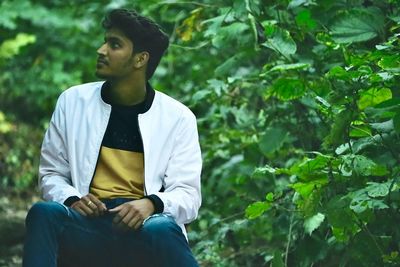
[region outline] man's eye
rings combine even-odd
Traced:
[[[110,47],[113,48],[119,48],[120,46],[120,44],[116,42],[110,42]]]

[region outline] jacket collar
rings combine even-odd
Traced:
[[[110,84],[107,80],[106,82],[104,82],[101,88],[101,97],[104,102],[112,106],[119,107],[127,107],[125,108],[133,107],[138,108],[138,113],[144,113],[148,111],[151,107],[155,96],[155,91],[148,81],[146,84],[146,95],[144,101],[136,105],[132,106],[123,106],[111,104],[109,100],[108,100],[106,96],[105,91],[110,89]]]

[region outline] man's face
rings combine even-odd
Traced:
[[[134,69],[134,61],[133,44],[123,32],[116,28],[112,28],[106,32],[104,42],[101,47],[97,50],[98,58],[96,68],[96,76],[103,79],[111,80],[116,79],[120,79],[130,75]]]

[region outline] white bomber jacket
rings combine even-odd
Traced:
[[[196,219],[201,203],[200,178],[202,163],[195,115],[187,107],[163,93],[156,91],[153,102],[148,111],[138,115],[139,129],[142,137],[144,152],[144,190],[146,195],[153,194],[157,195],[164,203],[164,213],[172,216],[181,227],[186,236],[183,225]],[[62,203],[71,196],[81,197],[87,194],[94,174],[102,142],[108,123],[111,111],[111,106],[102,100],[101,89],[104,82],[94,82],[73,87],[63,92],[59,98],[43,141],[39,169],[39,185],[45,200],[54,201]],[[164,192],[159,191],[163,186]]]

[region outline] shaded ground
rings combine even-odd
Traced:
[[[0,196],[0,267],[14,267],[21,266],[22,260],[22,254],[24,235],[25,231],[24,222],[27,211],[34,202],[39,201],[37,196],[30,194],[11,194],[7,192],[1,192]]]

